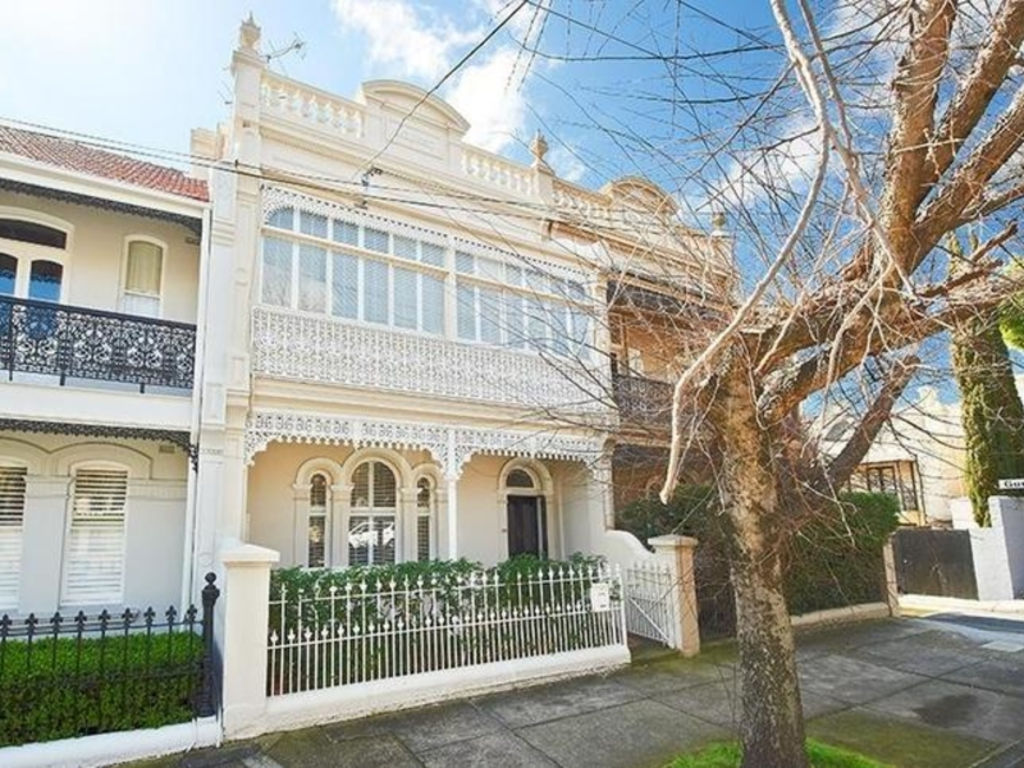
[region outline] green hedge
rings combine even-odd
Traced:
[[[5,639],[0,648],[0,746],[10,745],[159,726],[187,721],[193,717],[193,696],[199,691],[202,638],[188,631],[169,634],[108,635],[104,638],[33,639],[31,646],[23,639]]]
[[[787,599],[792,614],[800,614],[883,599],[883,572],[882,547],[898,524],[899,505],[895,497],[886,494],[850,493],[842,496],[826,510],[799,522],[784,557]],[[684,485],[679,488],[671,504],[665,505],[656,499],[639,500],[621,510],[617,518],[618,527],[633,533],[644,542],[651,536],[667,533],[681,533],[694,536],[702,542],[697,551],[698,596],[702,603],[702,618],[712,612],[707,604],[714,600],[731,602],[731,594],[727,594],[729,578],[726,535],[714,488],[701,485]]]

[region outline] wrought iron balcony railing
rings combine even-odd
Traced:
[[[673,386],[665,382],[634,375],[615,374],[613,378],[614,396],[619,409],[620,420],[623,424],[630,425],[669,429],[671,422],[671,407]]]
[[[0,370],[6,370],[11,380],[15,372],[58,376],[62,385],[70,378],[134,384],[144,392],[146,385],[189,390],[193,384],[196,330],[194,325],[0,295]]]

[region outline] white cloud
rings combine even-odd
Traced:
[[[381,76],[416,78],[424,85],[432,85],[473,45],[483,39],[504,7],[490,0],[481,0],[474,6],[465,6],[467,18],[454,18],[408,0],[334,0],[334,12],[340,24],[364,37],[370,61],[382,69]],[[525,62],[520,58],[518,47],[511,43],[500,43],[500,35],[461,67],[441,95],[466,117],[471,126],[466,140],[498,152],[524,131],[527,116],[525,87],[523,82]],[[531,13],[526,7],[510,24],[514,31],[525,33]]]
[[[559,177],[573,183],[577,183],[583,179],[588,169],[571,147],[557,146],[548,153],[546,158],[552,168]]]

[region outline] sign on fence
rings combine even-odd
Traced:
[[[591,584],[589,592],[592,612],[607,612],[611,610],[611,599],[610,586],[607,582]]]

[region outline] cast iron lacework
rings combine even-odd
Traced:
[[[0,365],[12,379],[15,372],[42,374],[58,376],[62,385],[68,377],[134,384],[142,390],[148,385],[189,390],[193,383],[196,329],[194,325],[0,295]]]
[[[199,445],[191,443],[189,432],[113,425],[58,422],[0,418],[0,432],[27,432],[77,436],[148,440],[173,444],[189,455],[193,469],[198,470]]]
[[[384,447],[399,449],[428,451],[443,473],[456,478],[473,454],[519,456],[580,461],[592,468],[602,455],[603,442],[601,438],[561,435],[549,433],[450,427],[436,424],[369,421],[351,417],[335,417],[296,413],[257,411],[250,415],[245,434],[245,459],[249,463],[272,442],[319,443],[323,444]]]

